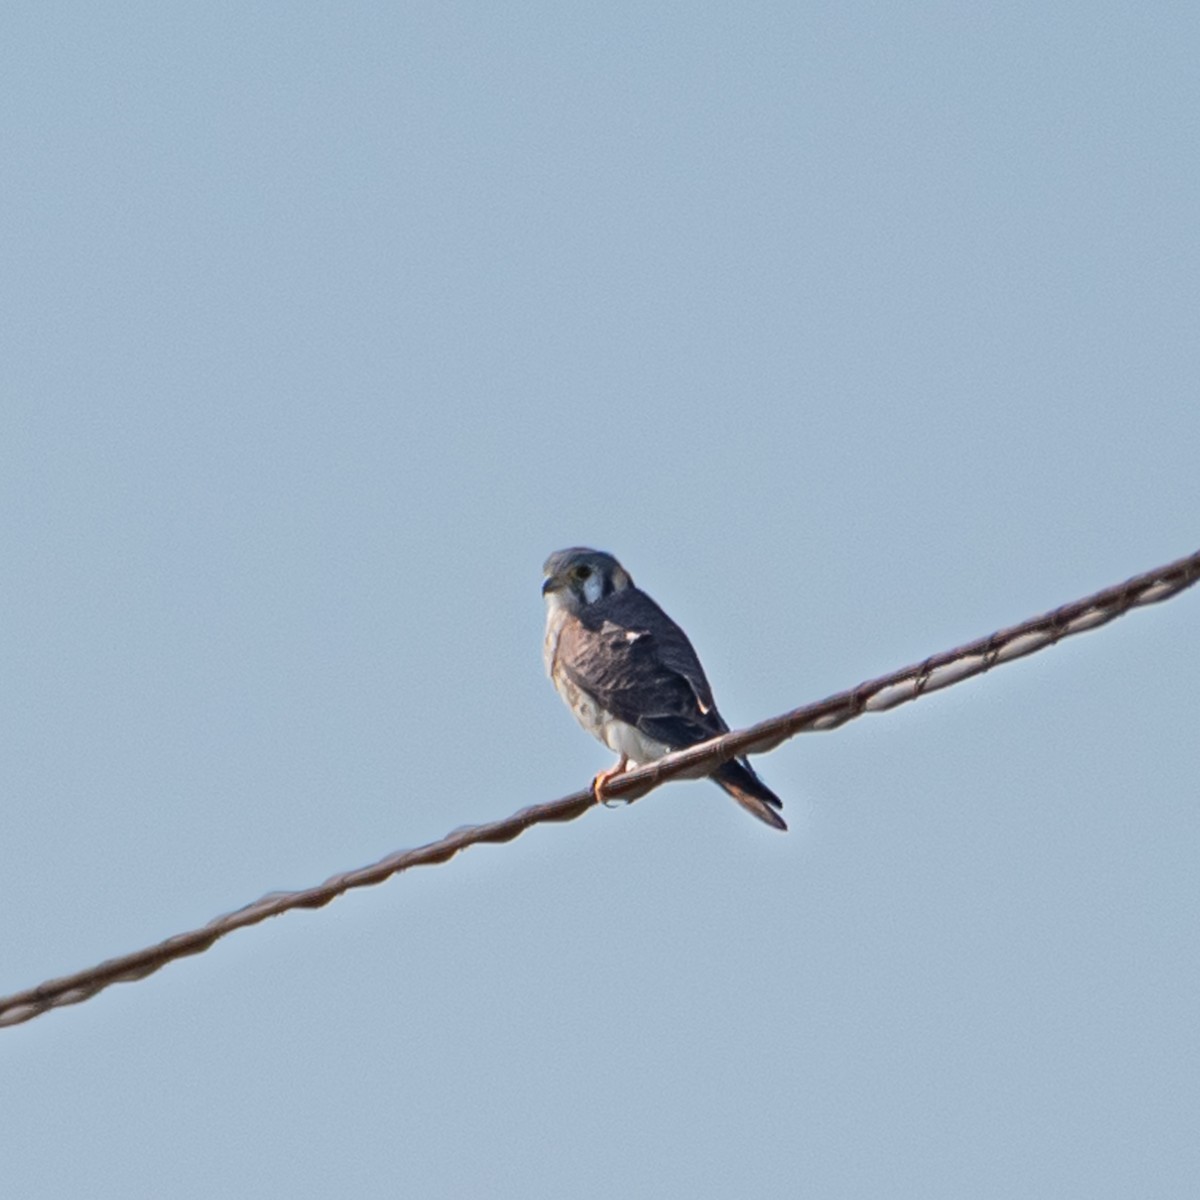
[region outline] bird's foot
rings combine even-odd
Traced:
[[[623,773],[627,770],[629,761],[627,755],[622,755],[617,763],[611,768],[596,775],[593,780],[591,789],[596,802],[607,807],[614,807],[619,801],[611,803],[605,798],[604,789],[608,782]]]

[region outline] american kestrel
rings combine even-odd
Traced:
[[[543,654],[550,679],[581,725],[620,756],[616,765],[594,777],[593,789],[600,800],[606,783],[629,768],[710,739],[730,730],[718,711],[701,664],[686,634],[648,595],[637,588],[625,568],[609,553],[578,547],[555,552],[545,561],[542,590],[548,610]],[[745,757],[724,763],[709,776],[747,811],[774,828],[786,831],[781,800],[761,782]]]

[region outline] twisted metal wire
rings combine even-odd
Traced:
[[[885,711],[1052,645],[1065,637],[1097,628],[1134,608],[1170,599],[1200,579],[1200,551],[1028,620],[829,697],[668,756],[613,779],[605,788],[605,797],[631,802],[680,774],[706,774],[727,759],[771,750],[800,732],[831,730],[864,713]],[[573,820],[597,803],[590,789],[528,807],[497,822],[461,827],[433,843],[394,853],[368,866],[333,876],[322,884],[292,892],[273,892],[248,905],[160,943],[0,999],[0,1026],[18,1025],[53,1008],[84,1001],[112,984],[142,979],[175,959],[203,952],[227,934],[296,908],[319,908],[351,889],[377,884],[410,867],[443,863],[470,845],[509,842],[535,824]]]

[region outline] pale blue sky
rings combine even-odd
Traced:
[[[1194,4],[206,5],[16,3],[0,22],[2,423],[0,992],[9,992],[194,926],[227,909],[579,787],[611,758],[576,726],[542,675],[540,565],[548,551],[580,542],[610,549],[693,636],[728,719],[745,725],[1120,580],[1200,546],[1199,23]],[[0,1034],[0,1158],[12,1196],[958,1197],[1190,1196],[1200,1169],[1197,731],[1200,595],[1188,594],[917,705],[793,742],[758,762],[793,826],[783,838],[754,823],[707,782],[675,784],[630,809],[601,811],[248,932],[146,980]]]

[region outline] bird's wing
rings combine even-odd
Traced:
[[[644,593],[629,587],[583,609],[578,618],[567,621],[558,642],[557,663],[574,683],[594,698],[608,713],[674,749],[691,745],[729,730],[714,703],[711,690],[691,643],[681,629]]]

